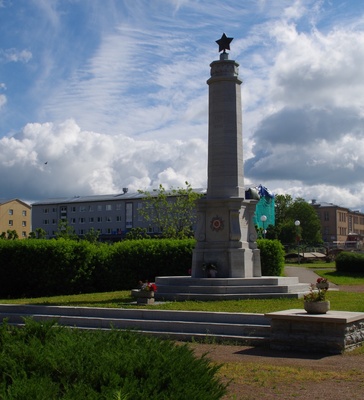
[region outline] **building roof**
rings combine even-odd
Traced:
[[[29,208],[31,207],[30,204],[27,203],[19,199],[15,198],[8,199],[0,198],[0,205],[3,205],[9,203],[13,201],[16,201],[23,204],[25,206]]]
[[[69,197],[53,198],[42,200],[32,203],[32,206],[43,205],[78,203],[90,202],[111,201],[116,201],[121,199],[124,200],[132,200],[144,198],[145,196],[144,194],[137,192],[138,193],[133,193],[123,192],[125,193],[102,195],[80,196]],[[193,189],[194,192],[203,194],[207,191],[204,189]],[[149,193],[153,194],[153,190]],[[166,191],[167,196],[169,191]]]

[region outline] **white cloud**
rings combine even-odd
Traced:
[[[206,169],[206,143],[197,139],[175,140],[164,143],[156,141],[135,140],[123,135],[109,135],[81,130],[74,120],[68,120],[58,125],[52,123],[36,124],[29,124],[19,133],[13,137],[0,139],[0,164],[2,171],[0,182],[3,192],[16,197],[18,192],[28,192],[27,197],[35,200],[39,198],[91,194],[120,193],[123,187],[128,187],[131,192],[158,186],[162,184],[167,187],[183,186],[186,179],[195,187],[206,187],[206,174],[202,172]]]
[[[20,50],[13,48],[9,49],[3,50],[0,49],[0,59],[4,62],[20,62],[27,63],[32,57],[32,53],[28,50]]]

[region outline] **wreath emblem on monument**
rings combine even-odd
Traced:
[[[210,227],[211,229],[212,230],[217,232],[224,229],[224,223],[223,219],[217,216],[211,219]]]

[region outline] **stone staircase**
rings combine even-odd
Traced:
[[[251,345],[268,345],[270,338],[270,321],[262,314],[234,313],[187,311],[173,311],[142,309],[123,309],[76,307],[29,305],[0,305],[0,321],[7,319],[9,324],[19,326],[24,325],[24,318],[31,318],[37,321],[55,320],[59,325],[84,329],[109,329],[113,328],[140,332],[146,334],[154,335],[175,340],[196,340],[227,341]]]
[[[198,300],[202,301],[217,300],[229,300],[259,298],[301,298],[305,294],[309,292],[310,285],[307,283],[299,283],[298,277],[279,277],[267,276],[251,278],[195,278],[183,276],[156,277],[156,283],[158,290],[155,294],[156,300],[173,300],[177,301],[190,300]]]

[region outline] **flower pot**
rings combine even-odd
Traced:
[[[326,289],[326,291],[329,287],[329,285],[326,281],[326,283],[316,283],[316,288],[319,289]]]
[[[217,274],[217,270],[211,269],[209,269],[208,272],[208,277],[211,278],[215,278]]]
[[[138,289],[133,289],[131,292],[132,297],[135,297],[137,300],[137,304],[153,304],[154,302],[154,291],[145,291]]]
[[[330,301],[319,301],[315,302],[305,301],[304,304],[304,308],[308,314],[326,314],[328,310],[329,312],[330,306]]]

